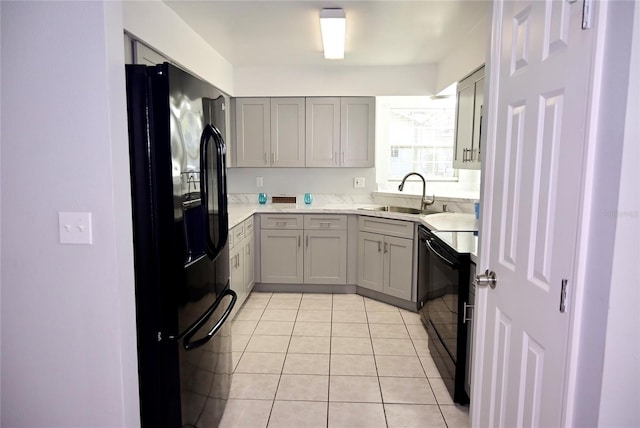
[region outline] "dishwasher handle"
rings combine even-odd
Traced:
[[[444,256],[434,248],[433,239],[424,239],[425,244],[427,248],[430,252],[436,256],[446,265],[451,269],[454,270],[458,269],[460,263],[456,260],[451,260]]]

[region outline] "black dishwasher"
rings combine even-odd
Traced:
[[[433,232],[420,225],[418,232],[419,238],[418,288],[417,308],[429,337],[429,348],[434,361],[454,401],[460,404],[469,404],[469,395],[465,388],[465,373],[467,369],[467,347],[468,325],[463,318],[465,305],[469,302],[470,254],[472,245],[477,242],[477,232]]]

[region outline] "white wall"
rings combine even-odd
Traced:
[[[118,427],[139,425],[136,368],[133,280],[124,86],[121,6],[118,2],[2,2],[1,45],[1,196],[2,374],[2,426]],[[59,245],[58,240],[58,211],[84,211],[93,213],[93,245]]]
[[[408,66],[347,67],[338,65],[334,66],[318,67],[235,67],[234,71],[235,83],[235,96],[369,96],[392,95],[435,95],[437,66],[426,64]]]
[[[607,325],[600,410],[598,425],[604,427],[640,427],[640,345],[640,335],[637,330],[640,325],[640,312],[637,307],[640,300],[640,209],[640,171],[638,167],[640,163],[640,125],[637,120],[640,115],[640,24],[640,8],[636,3],[634,20],[635,26],[627,103],[619,194],[617,208],[610,213],[616,220],[613,268]]]
[[[229,168],[228,173],[228,193],[253,193],[266,192],[269,196],[276,195],[289,195],[293,196],[310,192],[317,194],[324,194],[367,195],[375,190],[375,170],[371,168]],[[354,189],[353,182],[355,177],[365,177],[365,188]],[[256,185],[257,176],[263,177],[264,186],[260,189]]]
[[[488,13],[470,32],[469,36],[451,50],[448,55],[439,62],[435,87],[435,93],[439,93],[453,83],[457,82],[487,61],[487,51],[489,44],[489,40],[491,24],[491,15]]]
[[[593,113],[589,119],[589,138],[596,143],[590,143],[586,168],[586,188],[591,191],[585,196],[583,213],[585,220],[580,231],[581,239],[577,282],[582,285],[576,290],[575,321],[578,335],[572,339],[579,345],[573,347],[568,369],[571,374],[569,393],[568,423],[572,426],[638,426],[638,403],[640,399],[638,391],[638,321],[637,304],[638,282],[637,267],[640,256],[638,249],[638,214],[631,218],[618,212],[637,209],[638,193],[637,124],[627,122],[628,118],[637,123],[638,116],[637,67],[635,77],[629,77],[632,34],[640,31],[638,17],[634,17],[636,2],[594,2],[596,12],[591,32],[606,29],[606,36],[598,40],[595,75],[602,75],[592,94]],[[632,260],[631,266],[625,260]]]
[[[214,85],[221,90],[234,96],[234,85],[233,66],[178,16],[174,11],[159,0],[149,0],[147,1],[123,1],[124,21],[124,29],[175,62],[185,67],[194,74]]]

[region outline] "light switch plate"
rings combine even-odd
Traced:
[[[256,186],[260,188],[261,187],[263,187],[263,178],[262,176],[258,176],[257,178],[256,176]]]
[[[355,177],[354,180],[354,188],[364,188],[365,186],[365,178],[363,177]]]
[[[91,212],[58,212],[59,222],[59,240],[61,244],[79,244],[92,245],[92,235]]]

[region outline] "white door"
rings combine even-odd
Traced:
[[[494,3],[492,50],[488,76],[490,80],[487,149],[483,158],[483,220],[481,232],[481,266],[496,271],[497,287],[478,289],[485,303],[483,311],[479,311],[476,350],[471,405],[471,422],[473,426],[509,427],[524,426],[554,427],[563,425],[566,377],[566,365],[571,306],[560,312],[561,282],[567,279],[568,293],[572,293],[583,163],[583,152],[593,49],[593,31],[581,29],[582,2],[532,0]]]

